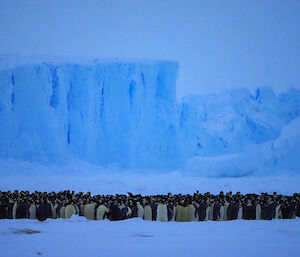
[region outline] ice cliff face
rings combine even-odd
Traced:
[[[71,156],[103,165],[115,164],[127,167],[175,167],[179,165],[180,159],[177,135],[177,127],[175,93],[175,85],[178,67],[176,63],[166,61],[140,62],[94,61],[83,65],[74,63],[28,63],[0,69],[0,157],[34,161],[45,163],[62,163],[66,157]]]
[[[165,61],[128,62],[124,61],[89,61],[85,62],[63,61],[30,61],[0,63],[0,158],[12,158],[28,161],[35,161],[46,164],[60,164],[70,157],[102,165],[116,165],[128,168],[186,168],[191,173],[206,176],[238,176],[250,174],[272,173],[281,170],[299,170],[300,165],[298,148],[299,138],[300,93],[296,88],[277,95],[269,88],[258,88],[254,94],[245,89],[234,89],[218,94],[189,96],[176,103],[175,88],[178,67],[177,63]]]

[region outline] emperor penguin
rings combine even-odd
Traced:
[[[183,202],[182,202],[176,206],[176,218],[175,220],[179,222],[185,222],[189,221],[189,219],[188,206]]]
[[[188,207],[186,203],[184,203],[181,208],[181,215],[180,220],[181,222],[185,222],[189,221],[188,214]]]
[[[95,208],[97,204],[95,202],[91,202],[93,203],[90,203],[85,206],[84,215],[88,220],[95,220]]]
[[[256,219],[256,207],[253,200],[251,202],[251,199],[248,199],[246,204],[244,206],[244,211],[243,209],[244,215],[244,219],[247,219],[252,220]]]
[[[51,216],[52,219],[56,219],[56,210],[53,204],[51,203],[53,202],[48,201],[48,203],[51,207],[52,218]]]
[[[65,210],[65,218],[69,219],[70,218],[74,215],[76,214],[76,210],[75,206],[71,203],[70,203],[66,205]]]
[[[75,214],[78,215],[80,214],[80,211],[78,203],[74,203],[73,201],[73,204],[75,208]]]
[[[227,212],[229,205],[229,203],[226,198],[224,205],[224,210],[223,208],[224,212],[223,220],[228,220],[227,216]]]
[[[13,219],[15,215],[14,214],[14,210],[15,202],[11,199],[9,199],[9,201],[7,205],[7,210],[6,214],[7,212],[6,218],[9,219]]]
[[[239,204],[238,200],[237,199],[233,199],[230,203],[228,207],[227,214],[227,219],[230,220],[234,220],[238,218]]]
[[[137,202],[133,200],[129,200],[126,205],[131,209],[131,213],[130,218],[133,218],[138,217],[138,211]]]
[[[61,209],[63,206],[63,204],[59,201],[57,201],[54,206],[56,215],[56,218],[61,218]]]
[[[109,204],[109,219],[112,221],[120,220],[121,219],[120,216],[119,203],[114,200],[115,201],[110,201]]]
[[[119,208],[120,218],[121,220],[128,219],[130,216],[131,218],[132,211],[130,207],[124,204],[124,202],[123,202],[118,206]]]
[[[261,220],[261,205],[258,203],[256,206],[256,220]]]
[[[157,209],[156,221],[168,221],[168,216],[167,205],[162,201],[160,202],[159,203]]]
[[[296,205],[296,209],[295,214],[297,217],[300,217],[300,202],[299,199]]]
[[[39,221],[43,221],[47,219],[48,218],[52,218],[51,206],[50,205],[45,199],[43,199],[35,206],[37,207],[36,212],[36,216]]]
[[[12,212],[12,218],[15,219],[16,219],[16,215],[17,205],[18,204],[16,200],[13,205]]]
[[[242,203],[240,200],[238,214],[237,219],[243,219],[243,210]]]
[[[274,203],[269,199],[266,199],[263,203],[262,201],[261,208],[261,219],[268,220],[272,220],[274,211],[275,211]]]
[[[295,210],[295,203],[290,201],[288,198],[283,204],[281,207],[282,218],[285,219],[291,219],[295,218],[295,214],[294,216]]]
[[[206,200],[202,199],[197,210],[198,214],[199,221],[204,221],[206,218],[207,203]]]
[[[29,210],[29,219],[37,219],[36,214],[36,207],[33,201],[30,205]]]
[[[168,216],[168,221],[175,221],[176,211],[176,207],[174,203],[170,202],[167,204]]]
[[[65,214],[66,206],[64,205],[62,205],[60,209],[60,214],[59,212],[60,216],[59,214],[60,218],[65,218]]]
[[[29,212],[28,214],[29,207],[27,203],[22,199],[18,202],[17,201],[16,209],[15,218],[20,219],[25,219],[29,217]]]
[[[152,220],[152,210],[150,206],[148,201],[146,201],[144,208],[144,220]]]
[[[153,201],[153,198],[151,202],[150,200],[149,206],[151,207],[152,215],[152,221],[155,221],[156,220],[157,210],[158,205],[157,202]]]
[[[79,216],[84,216],[85,209],[86,203],[85,201],[81,203],[79,209]]]
[[[212,220],[213,218],[213,204],[209,201],[207,201],[207,205],[205,218],[206,222],[208,220]]]
[[[220,209],[221,205],[220,204],[216,199],[215,202],[213,206],[213,220],[216,221],[220,220]]]
[[[138,200],[137,204],[138,212],[138,217],[142,219],[144,218],[144,208],[140,202]]]
[[[222,200],[220,203],[220,220],[223,221],[225,220],[224,213],[225,215],[225,204]]]
[[[196,211],[195,204],[194,206],[195,202],[192,202],[188,204],[188,220],[191,221],[198,221],[198,217]]]
[[[7,207],[5,203],[0,201],[0,219],[5,219],[6,217]]]
[[[97,210],[96,219],[99,220],[103,220],[107,218],[109,213],[109,209],[102,203],[98,206]]]
[[[180,202],[177,202],[176,204],[175,211],[176,209],[175,213],[176,211],[175,221],[179,222],[180,220],[181,222],[181,215],[182,205],[181,207]]]
[[[270,204],[270,219],[276,218],[275,217],[275,212],[277,204],[275,200],[276,199],[272,199],[271,203]]]
[[[278,204],[275,209],[275,219],[282,219],[281,204]]]

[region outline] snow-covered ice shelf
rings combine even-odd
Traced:
[[[98,170],[96,166],[94,171],[91,166],[89,172],[82,172],[80,166],[67,169],[58,168],[53,170],[50,168],[45,169],[41,166],[30,166],[31,170],[24,169],[24,172],[15,173],[13,172],[9,173],[4,169],[4,173],[0,173],[1,178],[0,183],[0,188],[2,191],[13,190],[27,190],[34,192],[34,190],[51,192],[52,191],[71,190],[87,192],[89,191],[93,194],[125,194],[128,192],[135,194],[149,195],[173,193],[191,194],[198,190],[202,193],[209,192],[215,194],[221,191],[227,192],[230,191],[235,192],[239,191],[244,194],[249,193],[258,193],[266,192],[272,194],[275,190],[280,194],[291,195],[297,191],[299,194],[300,175],[290,176],[277,175],[267,176],[260,176],[218,178],[194,177],[188,175],[184,175],[184,171],[177,171],[165,173],[161,173],[156,171],[150,171],[142,173],[141,171],[118,171],[106,169]]]
[[[28,220],[0,220],[0,229],[1,255],[7,257],[24,256],[55,256],[59,257],[68,256],[73,256],[129,257],[151,256],[166,257],[180,257],[187,256],[194,257],[205,256],[209,257],[220,256],[225,257],[230,256],[257,257],[264,256],[280,257],[285,256],[298,257],[300,250],[300,219],[292,220],[254,221],[239,220],[223,222],[190,222],[186,223],[170,222],[165,223],[161,222],[144,221],[137,218],[129,220],[114,222],[106,221],[89,221],[84,218],[74,216],[69,220],[48,220],[43,222]],[[41,232],[31,234],[24,233],[26,229]]]

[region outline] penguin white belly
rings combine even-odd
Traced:
[[[68,219],[72,217],[72,215],[76,214],[76,210],[73,204],[70,204],[66,206],[65,211],[65,218],[69,218]]]
[[[16,214],[17,206],[17,202],[15,202],[13,206],[12,213],[13,219],[16,219]]]
[[[148,205],[147,204],[144,208],[144,220],[152,220],[152,210],[150,206]]]
[[[260,204],[257,204],[256,209],[256,220],[260,220],[261,218],[261,208]]]
[[[206,214],[205,219],[206,221],[209,220],[209,214],[211,210],[211,206],[207,206],[206,210]]]
[[[280,209],[281,205],[280,204],[276,206],[275,213],[275,219],[281,219],[282,215],[281,214],[281,210]]]
[[[243,213],[243,208],[241,207],[239,207],[238,215],[238,219],[242,219]]]
[[[208,206],[207,211],[207,218],[206,216],[207,220],[213,220],[213,204],[212,206]]]
[[[127,206],[126,218],[130,218],[132,213],[132,212],[131,208]]]
[[[31,204],[29,208],[29,219],[36,219],[36,206],[33,204]]]
[[[88,220],[95,220],[94,215],[94,211],[96,203],[91,203],[93,204],[88,204],[85,206],[85,210],[84,215]]]
[[[181,220],[181,210],[182,206],[178,205],[177,205],[175,209],[176,209],[176,212],[175,221],[180,222]]]
[[[181,211],[181,220],[179,221],[183,222],[187,222],[189,221],[188,216],[188,207],[186,206],[182,206]]]
[[[103,204],[99,206],[97,210],[97,217],[96,215],[97,220],[104,220],[105,213],[106,215],[109,211],[108,208],[104,205]]]
[[[53,207],[55,212],[55,216],[52,217],[55,218],[55,219],[60,217],[57,215],[57,209],[58,205],[56,202],[55,205]]]
[[[47,202],[50,204],[51,208],[52,218],[55,219],[56,219],[56,211],[52,203],[51,202]]]
[[[142,219],[143,219],[144,215],[144,209],[142,205],[139,204],[137,205],[138,209],[138,217]]]
[[[168,221],[167,206],[164,204],[159,204],[157,208],[157,216],[156,220],[159,221]]]
[[[173,206],[173,212],[172,216],[171,221],[175,221],[176,213],[176,208],[177,207]]]
[[[227,221],[227,212],[229,204],[228,202],[225,202],[224,209],[224,217],[223,215],[225,221],[226,219]]]
[[[193,204],[189,204],[188,207],[188,220],[190,221],[194,221],[198,220],[196,218],[195,212],[195,208]]]
[[[220,220],[223,220],[221,221],[225,220],[224,214],[225,212],[224,208],[225,210],[225,206],[221,206],[220,209]]]
[[[60,218],[65,218],[65,211],[66,207],[64,206],[62,206],[60,210]]]

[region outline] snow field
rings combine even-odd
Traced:
[[[3,256],[10,257],[21,256],[56,256],[60,257],[67,256],[90,256],[113,257],[157,256],[162,257],[205,256],[209,257],[218,256],[241,256],[245,257],[262,256],[287,256],[294,257],[299,256],[300,246],[300,219],[292,220],[253,221],[241,220],[222,222],[189,222],[185,223],[173,222],[158,222],[144,221],[137,218],[129,220],[113,222],[107,221],[89,221],[81,217],[74,216],[69,220],[59,219],[42,222],[29,220],[0,220],[0,238]],[[32,234],[22,233],[23,229],[30,229],[41,232]]]

